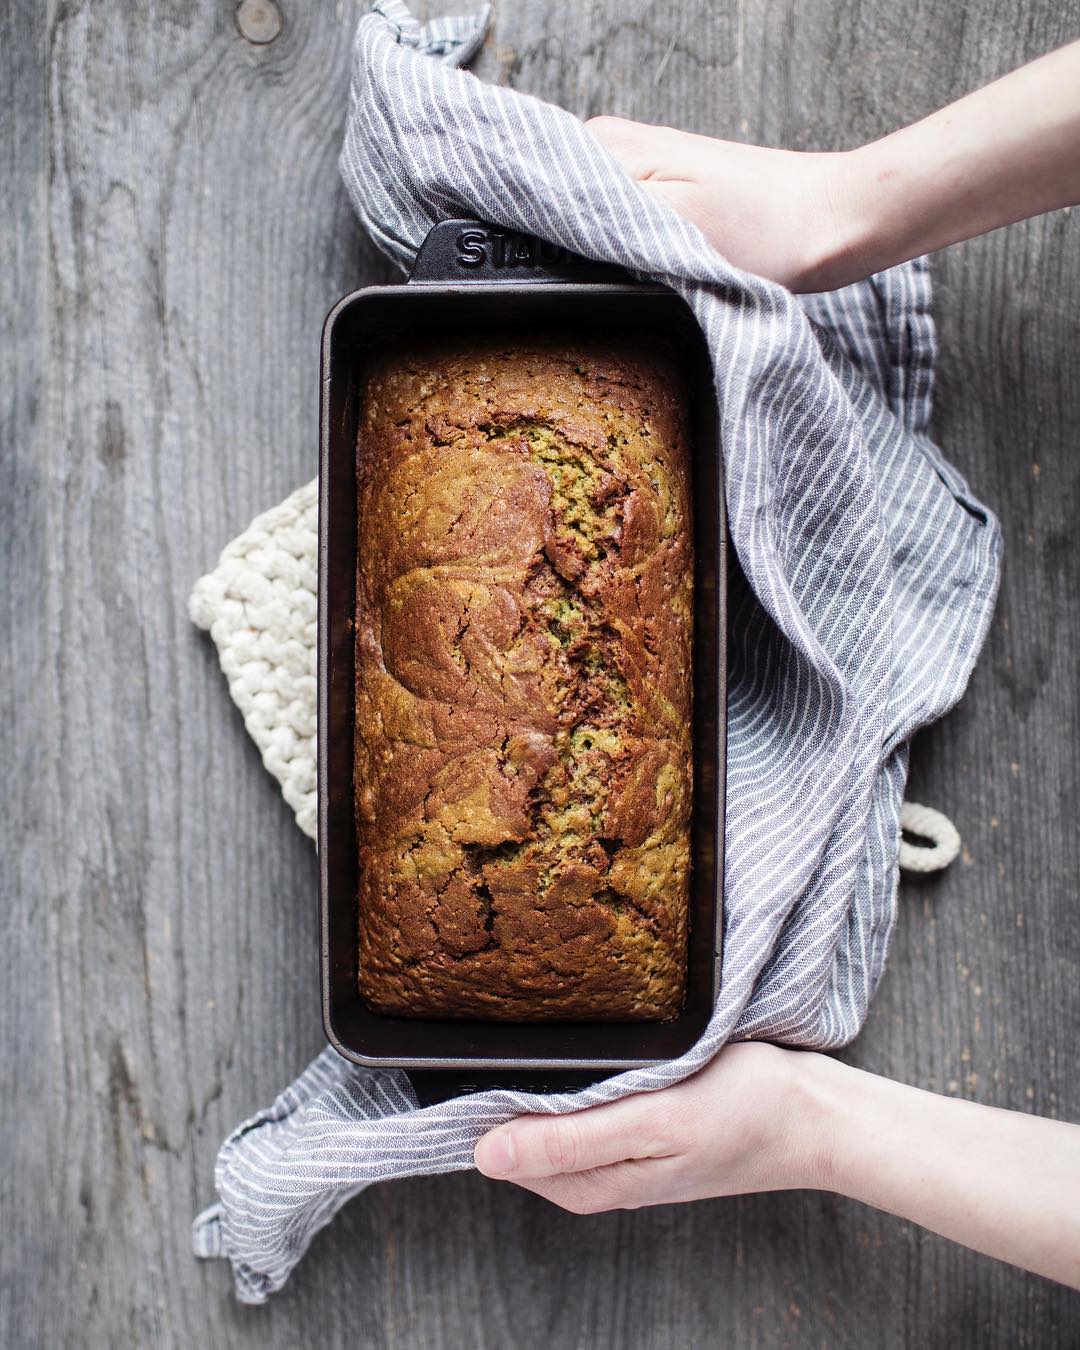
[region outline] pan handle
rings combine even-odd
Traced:
[[[572,1071],[522,1070],[518,1071],[408,1070],[408,1075],[421,1107],[438,1103],[463,1095],[500,1088],[535,1093],[558,1093],[579,1090],[612,1075],[615,1071],[580,1070]]]
[[[449,219],[433,226],[422,243],[408,280],[412,283],[438,282],[443,283],[505,282],[517,285],[535,283],[633,284],[635,280],[627,271],[615,265],[587,259],[551,242],[472,219]]]

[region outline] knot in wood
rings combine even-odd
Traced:
[[[281,10],[275,0],[240,0],[235,11],[235,20],[238,31],[245,40],[255,45],[265,45],[274,41],[282,31],[283,21]]]

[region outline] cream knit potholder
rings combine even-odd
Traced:
[[[216,567],[197,582],[189,600],[189,616],[198,627],[208,630],[217,647],[232,697],[243,715],[246,728],[260,750],[264,766],[277,779],[302,831],[313,839],[316,834],[316,723],[318,479],[296,490],[280,505],[259,515],[244,532],[224,549]]]

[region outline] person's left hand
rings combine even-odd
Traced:
[[[729,1045],[702,1071],[677,1085],[568,1114],[522,1116],[489,1132],[476,1144],[475,1159],[478,1170],[490,1177],[513,1182],[574,1213],[589,1213],[750,1192],[821,1185],[827,1133],[813,1127],[823,1119],[816,1084],[831,1062],[816,1054],[780,1049],[761,1042]]]

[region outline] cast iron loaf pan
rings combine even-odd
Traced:
[[[365,1066],[409,1069],[421,1101],[497,1084],[552,1090],[581,1086],[621,1070],[660,1062],[683,1054],[703,1032],[719,991],[722,912],[726,694],[726,539],[721,456],[710,362],[703,338],[686,303],[667,287],[637,283],[621,269],[591,262],[542,241],[463,219],[435,225],[422,247],[408,284],[365,288],[342,298],[325,319],[322,347],[318,652],[318,836],[320,865],[322,1015],[328,1040],[343,1057]],[[413,336],[491,334],[555,332],[571,338],[605,334],[666,340],[680,354],[690,389],[695,563],[692,869],[687,996],[682,1014],[667,1022],[502,1023],[489,1021],[402,1019],[368,1011],[358,993],[357,846],[354,803],[354,620],[357,532],[356,439],[363,374],[368,356]]]

